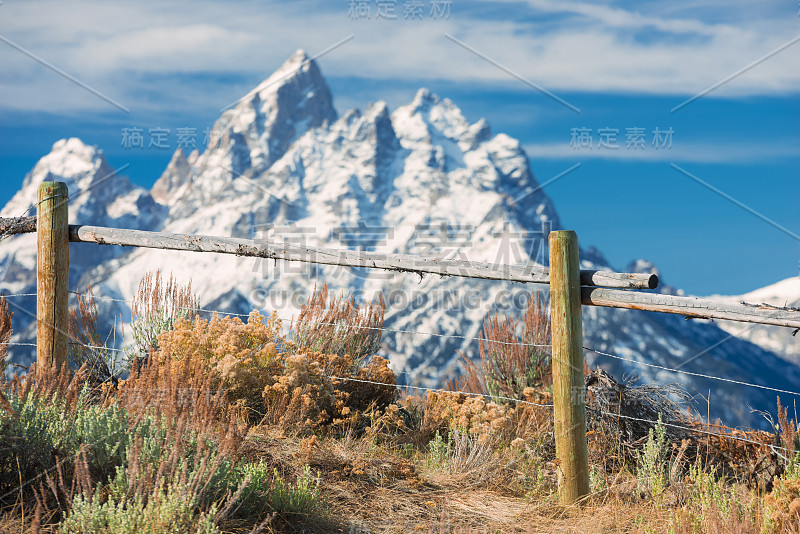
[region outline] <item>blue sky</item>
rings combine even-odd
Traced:
[[[433,0],[423,0],[421,21],[404,18],[413,0],[396,0],[396,20],[377,19],[377,0],[369,1],[370,17],[354,17],[348,1],[240,2],[122,2],[7,0],[0,7],[0,63],[0,204],[5,204],[35,162],[61,137],[76,136],[103,149],[110,162],[139,184],[150,187],[169,160],[172,150],[130,151],[121,146],[121,128],[196,128],[199,139],[225,106],[253,88],[299,47],[314,56],[351,35],[355,36],[317,60],[332,90],[339,113],[383,98],[392,108],[409,101],[422,85],[455,102],[471,122],[485,116],[494,131],[518,138],[530,156],[532,170],[542,184],[580,162],[579,168],[546,186],[566,227],[577,231],[581,244],[597,246],[619,269],[635,258],[647,258],[661,269],[664,280],[693,294],[742,293],[800,273],[800,180],[800,41],[800,20],[797,1],[563,2],[555,0],[449,1],[449,15],[432,16]],[[50,63],[128,110],[124,111],[33,60],[13,44]],[[626,148],[627,133],[635,127],[644,131],[644,148]],[[671,147],[657,148],[652,144],[654,130],[672,130]],[[592,148],[575,146],[572,133],[582,131],[592,139]],[[598,148],[602,130],[607,143],[619,148]],[[714,88],[679,109],[674,108],[710,88]]]

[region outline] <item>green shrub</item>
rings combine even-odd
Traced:
[[[198,498],[183,484],[171,484],[165,489],[159,489],[145,499],[140,493],[129,499],[121,498],[117,495],[112,495],[103,503],[98,490],[92,498],[80,496],[73,500],[69,514],[59,526],[58,532],[64,534],[98,534],[103,533],[126,534],[158,534],[181,533],[213,534],[219,532],[214,522],[214,517],[217,511],[215,505],[205,512],[198,512]]]
[[[657,502],[661,500],[668,484],[668,442],[665,427],[659,414],[659,420],[655,429],[650,428],[648,439],[642,451],[639,451],[637,461],[637,474],[641,490],[650,492]]]
[[[590,467],[589,475],[590,485],[590,491],[593,493],[598,493],[602,492],[606,490],[608,486],[606,481],[605,474],[602,469],[594,465]]]
[[[688,483],[689,491],[686,505],[678,512],[672,514],[672,532],[699,533],[723,531],[728,532],[754,532],[758,523],[755,499],[746,505],[742,503],[734,487],[726,487],[723,480],[717,477],[714,467],[706,471],[699,465],[689,467]]]
[[[71,533],[120,532],[125,533],[216,532],[215,519],[219,503],[234,491],[239,480],[235,472],[233,461],[221,453],[214,441],[195,431],[187,431],[174,421],[165,421],[148,414],[131,431],[123,457],[127,461],[115,468],[115,475],[108,484],[98,484],[91,495],[83,494],[73,499],[68,514],[60,526],[60,532]]]
[[[140,282],[132,303],[131,314],[132,343],[124,348],[130,363],[144,359],[159,348],[159,335],[172,329],[177,320],[183,318],[194,318],[199,308],[196,297],[193,295],[191,281],[184,287],[180,287],[172,274],[166,282],[162,278],[159,270],[145,275]]]
[[[9,401],[18,413],[20,418],[15,418],[4,412],[0,413],[0,435],[5,445],[0,450],[0,488],[17,488],[20,476],[27,480],[53,468],[60,457],[67,468],[71,468],[79,452],[83,446],[89,468],[95,473],[108,478],[114,473],[115,467],[124,463],[128,437],[128,420],[126,412],[113,403],[107,407],[89,404],[90,389],[84,385],[73,407],[69,406],[63,395],[54,395],[47,401],[30,391],[22,400],[18,394],[9,394]]]
[[[437,430],[433,438],[429,443],[429,452],[427,458],[427,463],[429,468],[434,469],[449,470],[452,456],[452,444],[450,439],[443,438],[442,434]]]
[[[238,488],[233,502],[228,503],[233,516],[248,518],[262,518],[273,512],[283,515],[291,514],[307,516],[324,515],[328,504],[320,491],[318,478],[314,476],[309,466],[305,465],[302,472],[293,484],[286,482],[280,474],[266,462],[260,459],[257,463],[243,462],[236,467],[235,478]]]
[[[319,479],[312,474],[310,467],[306,465],[298,476],[294,485],[285,482],[278,472],[274,469],[272,482],[268,497],[269,503],[273,510],[280,514],[295,514],[309,516],[315,513],[323,513],[328,504],[321,494],[319,486]]]

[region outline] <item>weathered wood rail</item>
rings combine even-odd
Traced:
[[[70,240],[76,242],[88,242],[100,244],[201,252],[207,252],[350,267],[374,268],[422,275],[427,274],[530,283],[548,284],[550,279],[549,269],[539,265],[517,266],[455,260],[445,260],[418,256],[343,249],[329,249],[235,238],[191,235],[89,226],[70,226]],[[658,279],[653,274],[626,273],[592,270],[585,270],[580,273],[581,285],[634,289],[651,289],[657,287]]]
[[[737,304],[725,303],[703,298],[676,296],[653,293],[644,293],[594,287],[581,287],[581,302],[585,305],[632,309],[655,312],[678,314],[695,319],[722,319],[795,328],[800,328],[800,309],[776,307],[764,304],[755,304],[743,303]]]
[[[430,274],[531,283],[549,284],[549,270],[539,265],[513,266],[485,263],[420,257],[412,255],[388,254],[374,252],[319,248],[224,237],[202,236],[90,226],[71,225],[69,229],[70,241],[149,248],[230,254],[263,258],[352,267],[364,267],[420,274]],[[639,273],[622,273],[594,270],[583,270],[580,274],[582,285],[626,289],[655,289],[659,283],[656,275]],[[36,231],[35,217],[21,219],[16,225],[13,219],[0,219],[0,233],[10,228],[9,235]]]
[[[550,273],[548,269],[537,265],[525,266],[513,266],[464,261],[431,259],[419,256],[318,248],[231,238],[177,234],[87,226],[70,226],[70,240],[76,242],[230,254],[263,258],[352,267],[376,268],[393,271],[529,283],[550,284]],[[676,314],[694,318],[714,318],[800,328],[800,310],[767,308],[753,305],[719,303],[711,300],[622,290],[617,288],[638,289],[650,289],[658,284],[656,275],[580,270],[581,302],[585,305],[625,308]]]

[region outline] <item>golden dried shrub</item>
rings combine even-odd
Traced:
[[[385,359],[375,356],[365,364],[352,356],[294,349],[288,352],[281,333],[281,322],[275,313],[267,319],[254,310],[246,323],[237,318],[213,316],[209,321],[198,316],[193,320],[178,318],[172,330],[159,335],[156,360],[170,366],[179,374],[181,369],[192,370],[199,364],[204,365],[209,373],[212,387],[225,390],[228,398],[248,420],[299,430],[323,430],[332,425],[354,424],[365,417],[365,412],[384,409],[396,399],[396,378]]]
[[[512,421],[513,409],[507,406],[487,401],[485,397],[470,395],[459,392],[444,392],[432,391],[427,393],[425,400],[425,428],[432,432],[439,430],[449,431],[459,429],[465,430],[471,433],[480,435],[501,434],[508,433],[512,427]]]
[[[189,369],[196,360],[204,364],[211,376],[213,387],[225,389],[229,400],[238,403],[241,408],[256,414],[262,414],[264,410],[261,393],[264,387],[283,366],[282,355],[278,350],[281,340],[281,322],[275,313],[266,318],[253,310],[246,323],[237,318],[214,316],[207,320],[199,316],[191,320],[182,317],[176,321],[172,330],[159,334],[156,358],[176,368],[185,366]]]
[[[800,532],[800,479],[794,478],[775,478],[773,490],[764,496],[765,526],[765,532]]]
[[[396,377],[388,366],[388,360],[375,356],[366,365],[353,372],[356,367],[354,358],[349,355],[342,356],[317,352],[302,352],[286,357],[284,367],[263,390],[263,397],[266,405],[271,406],[270,413],[281,414],[270,422],[298,430],[321,429],[330,425],[343,426],[354,424],[368,412],[384,409],[394,401],[396,394]]]

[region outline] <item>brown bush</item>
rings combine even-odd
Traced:
[[[137,365],[152,352],[158,349],[158,338],[160,334],[173,328],[176,321],[181,318],[193,319],[199,310],[198,302],[192,291],[191,281],[185,286],[179,286],[172,273],[166,283],[162,278],[160,271],[146,273],[140,282],[131,306],[131,324],[133,343],[133,347],[129,348],[129,356]]]
[[[116,401],[137,420],[150,414],[155,415],[158,419],[175,423],[175,428],[189,426],[198,431],[219,437],[222,451],[227,453],[237,450],[248,428],[247,422],[232,409],[227,392],[219,387],[219,380],[209,370],[208,361],[192,354],[181,358],[165,352],[157,358],[148,359],[139,369],[133,370],[128,380],[120,380],[114,396],[107,396],[106,402]],[[178,428],[175,435],[182,435]]]
[[[13,312],[9,311],[8,303],[5,296],[0,296],[0,358],[2,358],[4,362],[8,351],[8,346],[12,333],[12,322]]]
[[[299,349],[288,352],[280,334],[281,320],[274,314],[266,320],[255,310],[246,323],[237,318],[213,316],[209,321],[197,316],[194,320],[179,319],[172,330],[159,336],[159,350],[154,358],[172,369],[173,374],[180,377],[187,373],[192,376],[194,368],[203,368],[211,389],[225,389],[228,400],[234,403],[239,413],[254,423],[258,421],[296,430],[316,430],[333,425],[356,424],[363,420],[365,412],[386,407],[394,401],[396,393],[396,378],[385,359],[375,356],[365,365],[348,354],[342,355]]]
[[[91,288],[87,288],[86,293],[78,295],[78,305],[69,307],[69,358],[76,367],[86,366],[90,379],[95,384],[111,381],[115,381],[121,369],[117,369],[119,361],[114,350],[104,348],[107,340],[102,337],[99,332],[99,322],[97,306]]]
[[[385,307],[382,296],[378,295],[378,301],[363,305],[351,295],[329,298],[326,283],[319,291],[315,288],[310,298],[302,308],[298,318],[291,325],[292,334],[291,338],[299,350],[304,350],[342,356],[346,354],[353,356],[355,364],[360,364],[367,357],[377,353],[380,348]]]
[[[266,405],[272,407],[270,411],[274,415],[269,422],[296,429],[319,429],[331,425],[338,427],[365,425],[365,413],[384,409],[394,401],[396,394],[396,377],[388,366],[388,360],[374,356],[367,365],[353,371],[356,366],[355,359],[348,355],[341,356],[314,352],[287,355],[284,368],[272,377],[272,383],[264,387],[263,396]]]
[[[526,388],[542,389],[552,382],[551,366],[550,331],[550,323],[546,305],[540,297],[529,295],[526,313],[521,319],[513,320],[492,313],[484,322],[483,328],[479,336],[479,349],[481,360],[477,365],[461,353],[465,374],[457,384],[457,388],[465,391],[515,399],[524,399]]]
[[[445,392],[431,391],[426,394],[424,401],[424,416],[422,420],[421,429],[432,434],[438,431],[445,432],[462,429],[474,434],[489,436],[496,433],[507,435],[513,426],[511,416],[514,410],[508,406],[488,401],[485,397],[470,395],[459,392]]]
[[[785,479],[776,477],[773,490],[764,496],[765,520],[765,531],[779,533],[800,531],[800,479],[795,478]]]
[[[158,339],[159,349],[155,356],[161,365],[169,366],[179,376],[186,373],[194,373],[195,368],[200,369],[208,379],[211,389],[225,389],[229,400],[237,404],[242,414],[247,413],[249,419],[262,417],[266,410],[261,398],[264,385],[272,382],[272,377],[282,371],[284,354],[278,352],[278,346],[282,343],[280,319],[274,314],[266,319],[254,310],[246,323],[237,317],[219,317],[216,313],[209,321],[198,316],[191,320],[180,317],[175,323],[172,330],[162,333]]]

